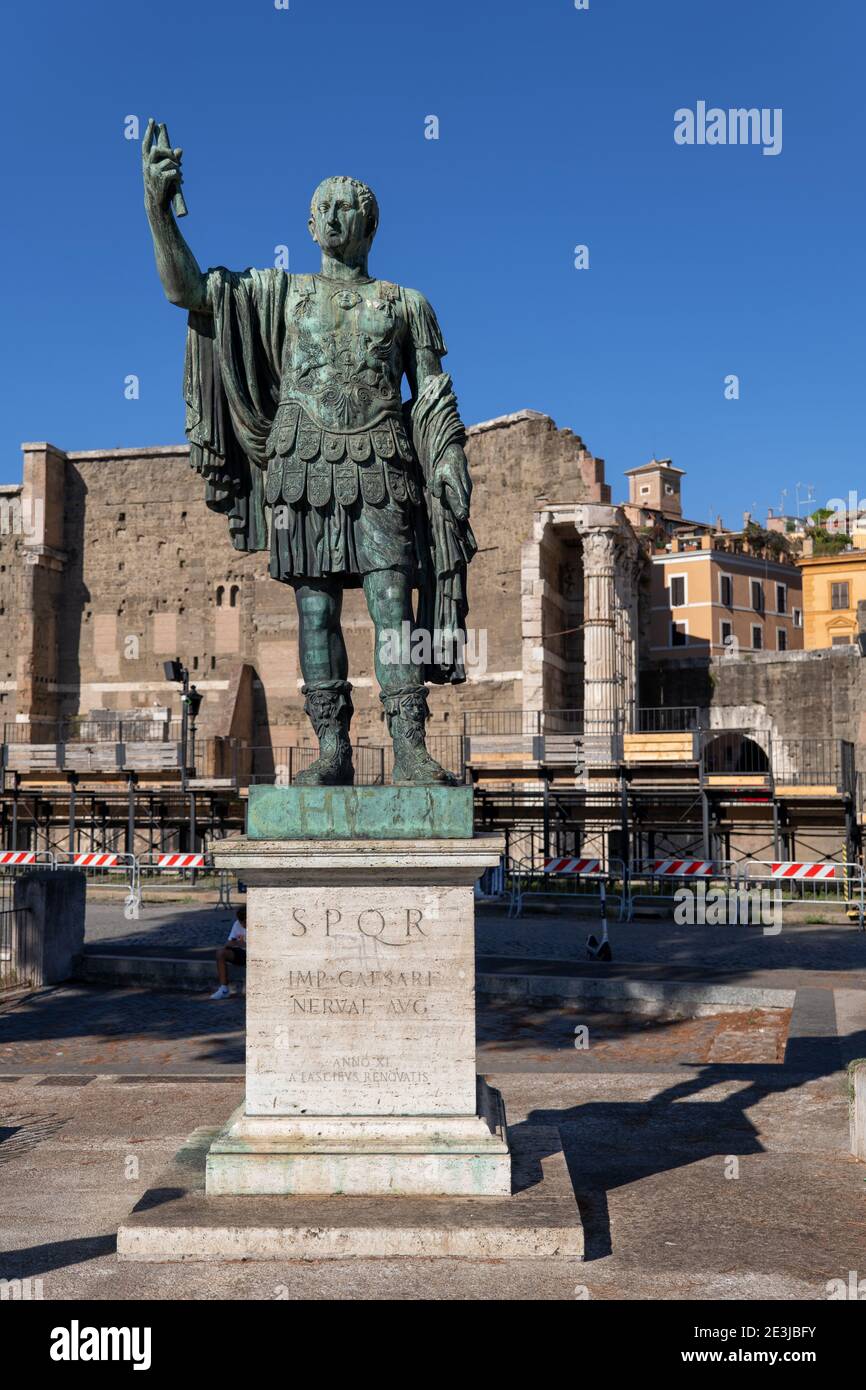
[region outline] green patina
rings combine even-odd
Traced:
[[[297,779],[307,785],[352,785],[354,778],[350,729],[353,708],[341,614],[344,589],[362,587],[375,633],[375,673],[395,754],[393,783],[448,786],[454,779],[427,752],[424,733],[429,714],[426,683],[463,682],[468,565],[478,548],[469,521],[471,480],[464,450],[465,436],[450,375],[441,368],[446,346],[433,309],[420,292],[370,275],[367,262],[380,215],[375,195],[365,183],[342,175],[324,180],[313,194],[308,228],[322,255],[319,273],[291,274],[279,267],[232,272],[220,266],[204,273],[174,220],[187,212],[180,192],[182,150],[171,146],[165,126],[150,121],[142,145],[145,200],[160,278],[169,301],[189,312],[184,390],[191,463],[203,477],[206,505],[226,516],[232,544],[241,551],[269,550],[271,577],[294,588],[299,618],[299,651],[305,707],[318,738],[320,755]],[[418,646],[394,638],[409,629],[426,639]]]
[[[456,839],[471,838],[473,833],[473,795],[471,787],[431,786],[412,787],[373,786],[359,787],[254,786],[250,787],[247,834],[250,840]]]

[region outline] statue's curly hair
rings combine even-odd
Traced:
[[[323,180],[315,190],[311,200],[310,207],[311,215],[315,216],[319,194],[326,185],[334,183],[349,185],[356,194],[360,208],[365,214],[367,221],[368,231],[371,241],[375,235],[379,220],[379,208],[377,200],[371,188],[363,182],[345,175],[329,176]]]

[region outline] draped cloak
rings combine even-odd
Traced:
[[[288,320],[317,277],[289,275],[279,270],[232,272],[219,267],[207,273],[207,291],[211,312],[189,314],[184,377],[184,395],[191,464],[204,480],[206,506],[226,515],[232,544],[240,551],[269,550],[273,532],[273,510],[266,497],[272,435],[283,392]],[[389,427],[411,469],[420,464],[421,505],[410,509],[414,534],[413,580],[419,590],[417,627],[432,635],[431,661],[424,666],[425,679],[439,683],[465,681],[462,656],[468,606],[465,570],[478,548],[468,520],[460,521],[430,488],[434,467],[450,444],[463,445],[466,439],[449,373],[426,377],[415,398],[395,407],[398,418]],[[446,351],[432,309],[420,295],[375,281],[402,298],[408,331],[417,347],[430,347],[440,355]],[[337,573],[348,582],[361,582],[342,567]],[[303,573],[276,573],[275,578],[303,579]],[[365,505],[362,496],[356,500],[355,512]],[[418,497],[410,481],[411,500]]]

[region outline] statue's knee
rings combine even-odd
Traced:
[[[298,597],[299,616],[306,630],[313,632],[329,632],[338,625],[339,617],[338,606],[332,596],[324,593],[309,593]]]

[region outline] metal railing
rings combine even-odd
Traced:
[[[702,737],[701,766],[703,776],[737,776],[762,777],[778,786],[835,788],[839,793],[854,797],[856,784],[853,744],[849,741],[827,737],[801,738],[771,738],[762,730],[705,730]]]
[[[633,733],[667,733],[696,731],[699,727],[699,712],[697,707],[660,706],[662,707],[638,707],[635,713]]]
[[[855,788],[854,745],[848,741],[819,737],[803,739],[773,739],[771,745],[771,767],[776,784],[796,786],[835,786],[838,791],[853,796]]]
[[[162,720],[132,715],[120,715],[104,719],[98,719],[73,716],[61,719],[35,719],[28,722],[5,722],[3,726],[3,742],[9,744],[121,743],[149,742],[164,743],[179,742],[181,735],[181,723],[180,719]]]
[[[54,868],[53,855],[33,856],[35,863],[28,854],[28,862],[23,864],[5,864],[0,871],[0,990],[9,989],[28,982],[19,977],[17,963],[22,958],[22,946],[26,955],[28,948],[25,934],[32,928],[32,919],[28,909],[14,906],[15,882],[19,875],[40,867]]]
[[[560,876],[529,860],[510,861],[506,867],[505,880],[509,898],[508,917],[520,917],[528,900],[547,899],[572,912],[585,913],[597,906],[604,916],[613,903],[619,921],[628,920],[629,911],[628,870],[621,859],[609,858],[605,861],[597,861],[599,866],[596,870]]]
[[[585,717],[583,709],[527,710],[520,708],[494,710],[467,710],[463,712],[463,734],[468,737],[500,737],[504,736],[535,737],[547,734],[580,734],[584,732]]]
[[[750,859],[739,864],[740,887],[744,892],[761,885],[778,895],[781,903],[802,901],[817,905],[828,904],[847,907],[852,918],[856,918],[859,930],[863,931],[866,924],[866,884],[863,867],[858,863],[828,860],[808,862],[804,861],[767,861]]]

